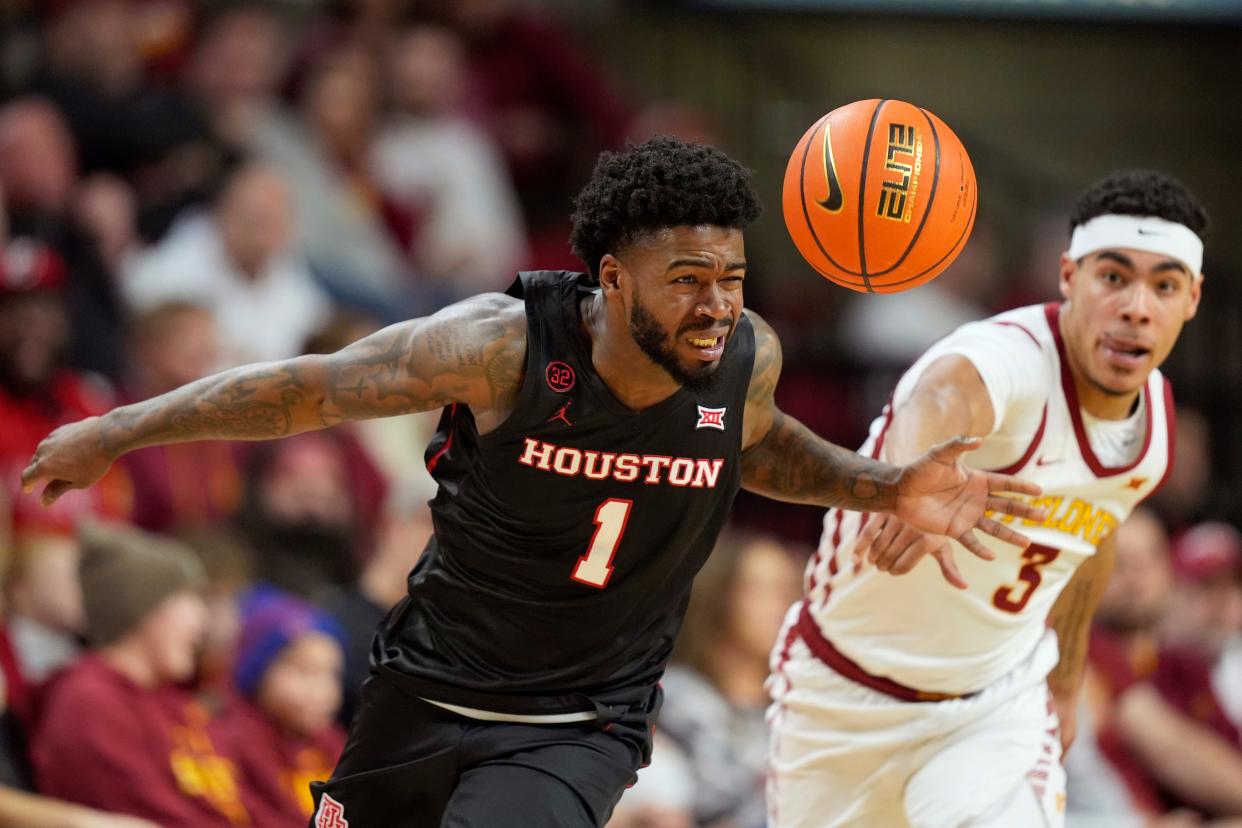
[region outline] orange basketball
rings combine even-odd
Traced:
[[[927,110],[899,100],[872,100],[858,101],[830,111],[805,133],[789,160],[783,184],[783,212],[787,228],[800,253],[822,276],[840,285],[861,292],[891,293],[907,290],[933,279],[955,259],[965,244],[975,221],[977,191],[974,169],[961,142],[943,121]]]

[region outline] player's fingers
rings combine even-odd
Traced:
[[[952,463],[963,453],[977,448],[982,444],[982,440],[977,437],[958,436],[934,446],[929,452],[932,457],[939,462]]]
[[[32,459],[22,472],[20,478],[22,490],[27,493],[31,492],[40,478],[41,467],[42,461],[37,458]]]
[[[1003,492],[1033,495],[1038,495],[1042,493],[1041,487],[1030,481],[1013,476],[988,472],[986,476],[989,492]]]
[[[989,512],[1005,514],[1042,523],[1047,517],[1046,510],[1023,501],[1008,497],[992,495],[986,499],[985,506]]]
[[[868,514],[864,514],[862,528],[856,540],[853,552],[855,572],[861,571],[866,563],[866,557],[883,527],[884,523],[882,516]]]
[[[64,494],[74,488],[74,484],[69,481],[59,479],[55,479],[48,483],[43,492],[42,497],[42,502],[44,506],[50,506]]]
[[[1030,545],[1029,538],[998,522],[986,517],[981,517],[975,526],[980,530],[1002,541],[1024,549]],[[989,555],[985,558],[991,561],[995,557],[989,549]]]
[[[993,560],[996,555],[981,542],[972,529],[965,532],[957,538],[958,542],[967,548],[968,551],[985,560]]]
[[[903,524],[890,516],[886,516],[884,526],[873,544],[868,556],[869,560],[882,570],[886,567],[880,565],[881,560],[888,560],[893,554],[891,547],[902,528]]]
[[[968,585],[957,566],[951,550],[947,545],[941,544],[932,554],[939,566],[943,577],[949,584],[959,589],[967,589]]]
[[[909,529],[902,529],[888,542],[886,548],[876,558],[876,567],[882,571],[891,572],[893,568],[901,557],[911,545],[917,542],[917,536],[911,535]]]
[[[925,536],[919,536],[906,547],[890,569],[890,574],[897,575],[903,575],[908,573],[928,554],[936,548],[936,544]]]

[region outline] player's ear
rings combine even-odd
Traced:
[[[601,258],[599,266],[599,282],[602,289],[605,293],[612,291],[620,290],[620,275],[622,268],[620,261],[610,253],[606,253]]]
[[[1063,298],[1067,300],[1071,299],[1072,285],[1072,280],[1078,266],[1076,261],[1069,256],[1068,253],[1063,253],[1060,258],[1060,273],[1059,282],[1060,292]]]

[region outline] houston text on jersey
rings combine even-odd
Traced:
[[[524,442],[524,449],[518,461],[530,467],[570,477],[582,475],[589,479],[602,480],[610,478],[619,482],[640,482],[651,485],[666,483],[678,487],[715,488],[725,459],[688,458],[628,453],[614,453],[560,446],[527,437]]]

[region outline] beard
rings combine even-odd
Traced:
[[[701,367],[694,369],[687,368],[678,357],[669,343],[669,336],[635,294],[629,320],[630,333],[636,343],[646,356],[662,368],[680,385],[694,392],[706,392],[715,388],[718,383],[718,373],[719,361],[702,363]],[[700,323],[684,326],[677,331],[677,336],[697,330],[706,330],[716,326],[718,322],[708,319]],[[725,342],[733,331],[731,326]]]
[[[308,599],[315,599],[331,586],[348,586],[357,576],[357,562],[352,535],[348,527],[328,526],[314,520],[283,521],[264,515],[251,515],[243,523],[254,553],[256,574],[263,580]]]

